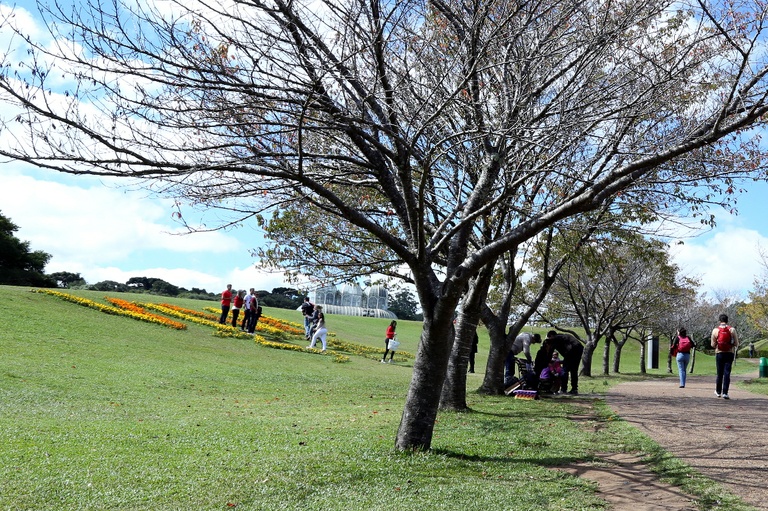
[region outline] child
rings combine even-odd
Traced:
[[[544,382],[551,382],[551,390],[554,394],[558,394],[560,390],[562,381],[565,376],[565,372],[563,368],[557,352],[554,352],[551,360],[547,367],[543,369],[540,375],[540,379]]]

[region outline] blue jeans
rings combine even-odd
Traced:
[[[681,353],[679,352],[676,357],[679,375],[680,386],[683,387],[685,386],[686,380],[687,367],[691,357],[691,353]]]
[[[721,352],[716,354],[716,358],[715,358],[717,374],[716,381],[716,392],[719,394],[728,394],[731,370],[734,359],[734,352]]]

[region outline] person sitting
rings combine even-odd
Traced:
[[[558,353],[554,351],[550,363],[541,371],[540,378],[540,387],[545,388],[551,393],[558,394],[563,384],[563,380],[565,376],[565,371],[562,366]]]

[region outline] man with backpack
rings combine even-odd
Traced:
[[[715,357],[717,373],[715,395],[725,399],[729,399],[728,391],[729,387],[731,370],[735,357],[738,346],[738,341],[736,330],[732,327],[728,325],[728,316],[722,313],[719,317],[719,326],[713,329],[711,336],[711,347],[715,349]]]

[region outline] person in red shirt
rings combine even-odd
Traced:
[[[397,322],[393,320],[387,328],[385,335],[385,351],[381,363],[385,363],[387,355],[390,351],[391,343],[389,342],[394,340],[396,335],[396,328]],[[389,363],[391,363],[396,350],[392,348]],[[391,344],[394,345],[394,343]]]
[[[221,324],[225,324],[230,308],[232,300],[232,285],[228,283],[226,290],[222,292],[221,308],[222,312],[219,322]]]
[[[232,310],[232,327],[237,327],[237,323],[240,310],[244,304],[244,300],[245,290],[239,290],[235,295],[233,299]]]

